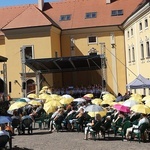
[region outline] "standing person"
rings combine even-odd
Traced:
[[[89,123],[87,124],[87,128],[86,126],[84,131],[85,135],[84,140],[88,140],[88,134],[91,130],[92,133],[92,131],[96,131],[96,129],[97,131],[96,126],[99,126],[100,128],[101,122],[101,115],[100,114],[96,114],[95,118]]]

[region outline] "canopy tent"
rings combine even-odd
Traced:
[[[101,69],[101,60],[105,57],[102,55],[89,55],[85,56],[81,56],[67,57],[51,58],[33,59],[27,59],[25,64],[34,71],[34,72],[39,71],[42,73],[51,73],[66,72],[79,71],[90,70],[94,70]]]
[[[134,78],[134,80],[125,86],[129,89],[139,89],[146,88],[150,88],[150,80],[147,79],[140,74],[139,74],[135,80]]]

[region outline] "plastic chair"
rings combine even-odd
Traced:
[[[28,131],[28,134],[32,134],[33,128],[32,129],[32,124],[33,120],[30,118],[26,118],[22,120],[22,128],[23,134],[25,134],[25,130],[27,127]]]
[[[99,133],[101,130],[101,121],[99,121],[92,127],[93,131],[90,131],[91,134],[93,139],[96,140],[97,136],[99,137],[97,138],[100,138]]]
[[[120,131],[117,131],[120,133],[118,134],[122,136],[122,142],[124,138],[124,137],[126,134],[127,127],[128,128],[132,126],[132,124],[129,120],[124,122]]]
[[[146,139],[145,138],[145,132],[147,128],[148,130],[149,124],[148,123],[144,123],[142,124],[137,128],[134,128],[132,129],[130,141],[131,141],[131,140],[135,135],[138,139],[139,143],[140,143],[142,139],[144,143]]]
[[[11,125],[12,125],[13,132],[14,134],[14,130],[16,127],[19,135],[20,133],[20,119],[18,118],[13,118],[12,121]]]
[[[122,124],[123,118],[119,118],[111,127],[112,128],[114,132],[114,136],[116,136],[118,131],[119,127],[122,127]]]

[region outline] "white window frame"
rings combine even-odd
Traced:
[[[32,55],[31,53],[32,57],[27,59],[32,59],[36,58],[34,56],[34,45],[23,45],[24,54],[24,58],[25,57],[26,53],[25,51],[27,47],[31,47],[32,53]],[[25,58],[26,59],[28,58]]]
[[[88,36],[88,40],[87,38],[88,42],[89,46],[91,44],[97,44],[98,43],[98,39],[97,36],[91,35],[93,36]],[[95,42],[90,42],[90,38],[93,37],[95,37]]]

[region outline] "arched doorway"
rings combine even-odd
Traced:
[[[27,82],[27,95],[31,93],[36,93],[35,88],[35,81],[31,79],[27,80],[26,84]]]

